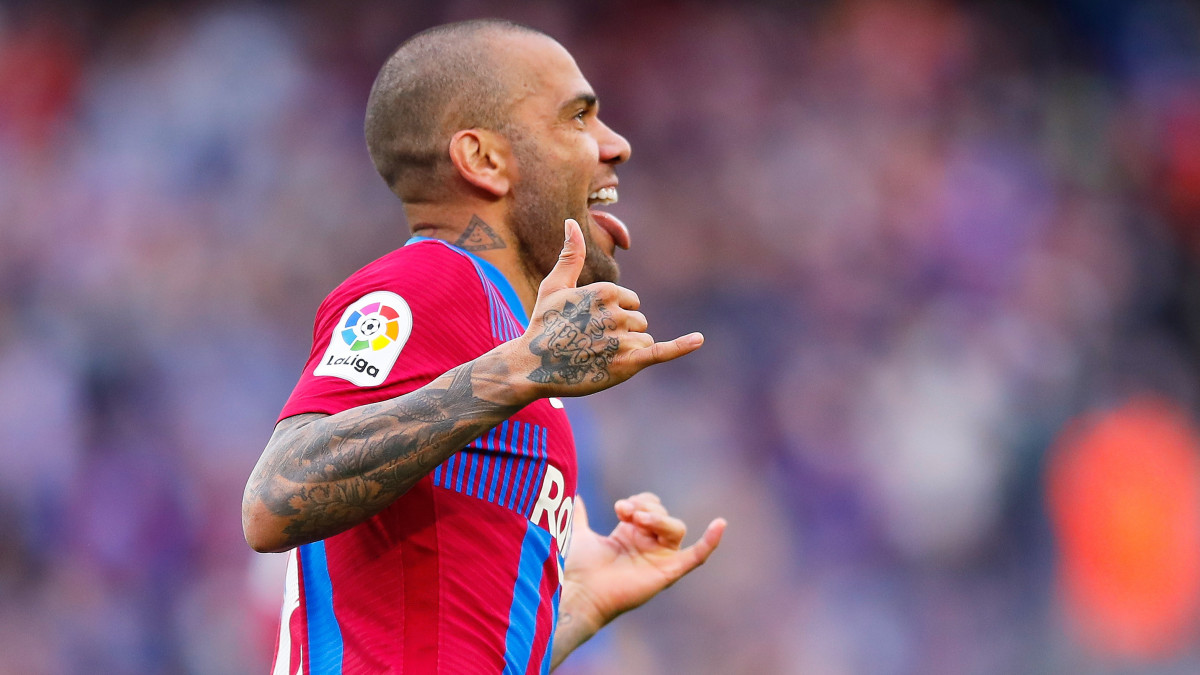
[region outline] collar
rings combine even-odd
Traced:
[[[496,287],[508,308],[520,324],[523,329],[528,327],[529,321],[518,296],[508,279],[494,265],[470,252],[453,245],[443,240],[424,236],[413,236],[406,242],[404,246],[425,241],[436,241],[470,258],[482,272],[485,277]]]

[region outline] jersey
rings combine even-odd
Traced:
[[[562,563],[569,543],[576,488],[575,444],[566,414],[558,399],[542,399],[530,404],[447,459],[379,514],[345,532],[291,551],[273,674],[321,675],[347,673],[548,673],[559,597]],[[522,333],[527,322],[516,293],[492,264],[439,240],[417,238],[356,272],[324,300],[315,319],[312,350],[302,375],[279,418],[310,412],[333,413],[405,394]]]

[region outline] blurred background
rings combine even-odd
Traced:
[[[376,70],[403,38],[441,21],[496,15],[543,28],[571,50],[603,100],[603,117],[633,143],[615,212],[631,226],[635,248],[619,259],[659,338],[702,329],[709,341],[699,353],[572,406],[594,521],[616,497],[654,489],[698,531],[718,514],[731,521],[726,540],[707,567],[601,634],[560,671],[583,674],[752,673],[816,674],[1197,673],[1200,662],[1200,7],[1179,1],[1061,0],[1054,2],[482,2],[0,2],[0,586],[0,673],[266,673],[283,589],[281,557],[252,554],[239,532],[241,489],[305,360],[317,303],[349,273],[407,239],[400,206],[373,171],[360,133],[365,100]]]

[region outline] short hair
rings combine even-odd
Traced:
[[[406,202],[431,201],[445,196],[450,183],[449,140],[460,129],[481,128],[504,133],[509,127],[509,115],[514,97],[510,74],[484,37],[523,33],[546,35],[537,29],[500,19],[481,19],[443,25],[422,31],[403,43],[384,64],[374,82],[368,99],[364,129],[368,149],[375,167],[392,191]]]

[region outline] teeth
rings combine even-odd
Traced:
[[[612,204],[618,202],[618,195],[616,187],[606,187],[591,193],[588,197],[589,203],[595,203],[603,205]]]

